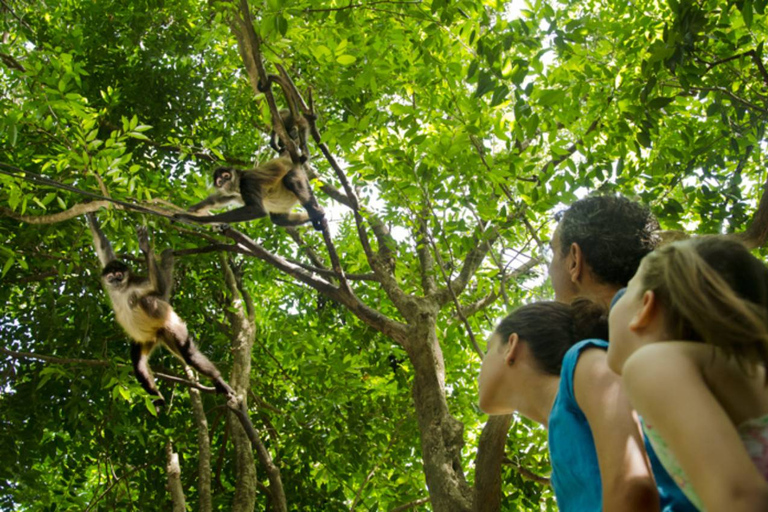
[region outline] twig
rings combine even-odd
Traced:
[[[121,481],[129,477],[133,474],[154,464],[163,457],[164,454],[160,454],[153,459],[128,471],[119,477],[115,477],[110,485],[96,498],[89,504],[85,510],[87,512],[93,508],[97,503],[103,499],[106,494]]]

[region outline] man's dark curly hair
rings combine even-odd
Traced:
[[[655,249],[660,239],[658,235],[659,223],[648,207],[619,195],[600,195],[588,197],[577,201],[566,210],[557,214],[555,219],[560,220],[560,247],[563,255],[567,254],[570,246],[574,242],[579,245],[587,263],[597,278],[604,283],[625,287],[635,273],[643,257]]]

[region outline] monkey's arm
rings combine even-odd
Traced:
[[[100,228],[98,220],[93,213],[87,213],[86,216],[93,238],[94,246],[102,266],[105,267],[108,263],[117,259],[110,243]]]
[[[163,295],[165,286],[163,278],[158,276],[159,272],[158,266],[156,261],[149,241],[147,226],[137,226],[136,229],[139,247],[145,257],[148,270],[148,274],[151,286],[153,292]]]
[[[202,201],[188,208],[188,212],[193,213],[206,213],[211,209],[224,206],[236,201],[238,197],[217,193],[212,194]]]
[[[229,223],[240,222],[265,217],[267,214],[262,205],[255,204],[249,205],[215,215],[205,216],[201,216],[186,214],[177,214],[174,216],[202,224],[219,223]]]

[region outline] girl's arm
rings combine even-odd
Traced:
[[[574,375],[574,393],[578,404],[589,422],[597,453],[602,486],[604,511],[658,511],[660,506],[658,494],[649,461],[646,455],[640,426],[621,385],[621,378],[608,369],[605,350],[591,349],[583,352],[577,364]]]
[[[730,512],[768,510],[768,484],[749,456],[732,422],[707,385],[700,368],[690,351],[686,350],[688,343],[657,343],[639,349],[625,363],[622,377],[627,393],[638,412],[663,438],[707,510],[714,511],[726,510]]]

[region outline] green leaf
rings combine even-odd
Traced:
[[[643,131],[639,132],[638,132],[636,137],[638,142],[643,146],[647,148],[651,148],[651,141],[650,136],[647,132]]]
[[[275,25],[275,30],[283,36],[285,36],[288,30],[288,21],[285,17],[281,15],[277,15],[274,19]]]
[[[652,100],[648,103],[649,108],[656,110],[659,110],[665,107],[674,101],[676,97],[659,97]]]
[[[348,54],[337,56],[336,61],[339,63],[343,65],[349,65],[355,62],[357,58],[353,56]]]
[[[485,71],[481,71],[479,77],[476,91],[475,92],[475,97],[479,98],[481,97],[493,89],[495,85],[493,78],[489,72]]]
[[[753,4],[752,0],[744,0],[741,9],[741,13],[745,24],[747,28],[751,28],[753,19]]]
[[[3,268],[1,277],[4,277],[13,265],[15,261],[15,257],[10,257],[6,262]]]

